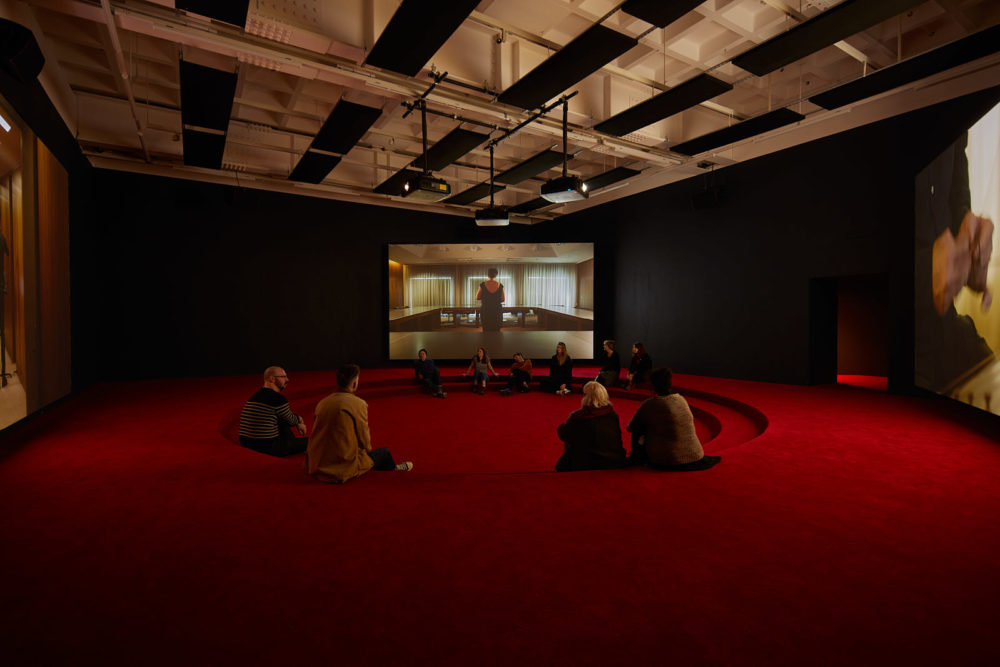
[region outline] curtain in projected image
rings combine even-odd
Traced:
[[[454,281],[453,276],[449,275],[438,267],[408,267],[404,277],[407,291],[406,295],[408,306],[412,308],[450,306],[454,306]]]
[[[574,308],[576,303],[576,265],[554,264],[528,264],[523,266],[523,285],[522,304],[529,306]]]

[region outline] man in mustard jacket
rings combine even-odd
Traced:
[[[309,439],[306,460],[306,473],[320,481],[342,483],[360,476],[371,470],[412,470],[413,462],[404,462],[397,465],[387,447],[372,450],[368,419],[368,404],[356,395],[361,369],[352,363],[339,368],[337,375],[338,390],[320,401],[316,408],[313,431]]]

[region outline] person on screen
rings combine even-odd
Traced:
[[[713,466],[722,459],[718,456],[706,456],[696,432],[692,413],[686,400],[672,389],[672,372],[666,368],[658,368],[650,373],[650,380],[656,395],[642,402],[626,428],[631,434],[631,452],[629,463],[635,465],[646,463],[655,469],[678,471],[704,470]]]
[[[490,358],[483,347],[479,347],[473,357],[467,370],[463,373],[463,377],[474,374],[472,389],[474,392],[485,396],[488,376],[498,377],[491,364]]]
[[[306,436],[307,430],[304,420],[299,416],[292,413],[287,399],[281,395],[289,381],[286,371],[280,367],[270,366],[263,374],[263,387],[257,390],[246,402],[241,411],[238,434],[241,446],[266,454],[280,457],[303,453],[306,449],[307,439],[293,434],[292,429],[302,436]]]
[[[549,366],[549,376],[541,379],[542,390],[553,392],[559,395],[567,395],[571,393],[573,364],[572,358],[568,355],[567,348],[564,342],[557,342],[556,352],[551,358]]]
[[[595,380],[606,387],[613,387],[617,384],[621,367],[619,355],[615,349],[616,345],[616,341],[610,339],[603,341],[603,350],[604,356],[602,362],[602,366]]]
[[[431,391],[434,397],[439,398],[445,398],[447,395],[442,388],[440,373],[436,367],[434,361],[429,357],[426,349],[423,348],[418,351],[418,359],[414,361],[414,370],[417,381],[424,387]]]
[[[652,368],[652,361],[642,342],[634,342],[632,349],[632,356],[627,375],[627,384],[626,389],[631,390],[636,385],[645,381]]]
[[[915,380],[917,385],[941,393],[946,392],[994,357],[987,343],[979,334],[971,318],[957,313],[954,306],[955,297],[964,286],[980,294],[983,309],[991,305],[992,295],[986,285],[987,269],[992,253],[994,225],[988,217],[976,215],[971,209],[968,160],[966,155],[967,133],[963,133],[958,139],[918,174],[916,182],[915,361]]]
[[[313,433],[309,439],[306,457],[306,473],[315,479],[326,482],[343,483],[366,474],[369,470],[392,471],[411,471],[414,465],[409,461],[396,464],[388,448],[372,449],[368,417],[368,404],[356,395],[360,376],[360,368],[352,363],[341,367],[337,373],[337,390],[319,402],[316,407]]]
[[[503,312],[503,303],[506,299],[503,284],[497,281],[498,270],[491,267],[488,271],[488,279],[480,284],[475,298],[481,302],[480,313],[480,321],[483,331],[500,331]]]
[[[526,359],[519,351],[513,355],[513,360],[510,369],[507,386],[501,393],[508,396],[514,392],[525,393],[529,391],[529,386],[531,379],[532,367],[532,363],[530,359]]]
[[[619,418],[614,410],[605,387],[594,380],[583,385],[583,396],[580,409],[570,414],[566,422],[557,427],[557,434],[564,444],[564,451],[554,468],[560,472],[624,467],[627,462],[626,453],[622,445],[622,436]]]

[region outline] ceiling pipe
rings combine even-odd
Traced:
[[[143,127],[139,119],[139,115],[131,83],[127,66],[118,36],[116,24],[109,0],[101,0],[101,5],[105,13],[107,30],[114,50],[120,76],[129,104],[138,137],[146,162],[150,164],[151,158],[145,140]]]

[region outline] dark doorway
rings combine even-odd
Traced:
[[[889,291],[888,276],[884,274],[843,277],[838,279],[837,346],[837,375],[855,375],[888,377],[889,323]]]
[[[818,278],[810,280],[809,379],[810,384],[833,383],[844,377],[860,378],[849,383],[884,389],[888,375],[889,331],[889,285],[887,273],[867,275]]]

